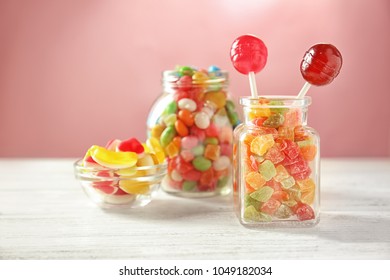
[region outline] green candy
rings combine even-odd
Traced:
[[[271,180],[276,174],[276,169],[273,163],[269,160],[265,160],[262,164],[260,164],[259,168],[259,172],[264,178],[267,181]]]
[[[249,205],[251,206],[246,207],[244,211],[244,219],[253,221],[258,222],[268,222],[272,221],[272,220],[271,216],[261,212],[258,212],[253,205]]]
[[[179,67],[178,72],[180,76],[192,76],[194,72],[194,71],[191,67],[187,66],[181,66],[183,67]]]
[[[263,187],[250,194],[250,197],[260,202],[265,202],[269,200],[273,194],[274,193],[274,189],[270,187],[266,186],[264,187]]]
[[[224,176],[220,178],[217,182],[217,188],[221,188],[225,186],[225,184],[226,186],[229,180],[229,177],[228,176]]]
[[[192,162],[193,165],[196,170],[201,171],[206,171],[212,166],[212,162],[204,157],[202,156],[197,156]]]
[[[176,102],[174,101],[172,101],[172,102],[168,104],[166,108],[164,113],[168,115],[171,114],[175,114],[177,111],[178,107]]]
[[[252,205],[253,207],[254,205],[255,209],[260,209],[260,208],[262,204],[262,203],[254,199],[249,195],[251,194],[245,194],[244,201],[244,207],[246,208]]]
[[[289,177],[285,179],[280,182],[283,189],[289,189],[295,185],[295,181],[293,177],[291,176],[289,176]]]
[[[184,191],[193,191],[195,188],[197,184],[197,182],[195,181],[184,181],[182,187]]]
[[[218,138],[214,137],[207,137],[204,141],[204,142],[207,146],[207,144],[212,144],[217,145],[219,143]]]
[[[270,108],[271,112],[276,113],[283,114],[287,111],[289,110],[286,108],[281,108],[275,107],[277,108]],[[283,101],[275,100],[273,100],[268,103],[269,106],[283,106],[285,105]]]
[[[195,156],[199,156],[203,155],[205,149],[203,145],[199,145],[195,147],[191,150],[194,155]]]
[[[225,107],[228,113],[229,112],[235,112],[235,106],[233,101],[229,100],[227,100],[226,103]]]
[[[164,118],[164,122],[166,126],[174,126],[175,122],[176,122],[177,118],[176,114],[168,114],[170,115],[166,115]]]
[[[283,115],[279,113],[276,113],[269,116],[268,119],[263,122],[263,126],[275,128],[277,128],[282,125],[284,121],[284,117]]]
[[[311,145],[314,145],[314,141],[311,137],[310,139],[296,142],[297,143],[299,147],[303,147]]]
[[[291,209],[287,206],[283,204],[275,211],[274,216],[280,219],[286,219],[290,217],[293,213]]]
[[[174,127],[175,126],[169,126],[165,128],[160,137],[160,142],[162,147],[166,147],[173,139],[176,135],[176,131]]]

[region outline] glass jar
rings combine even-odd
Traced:
[[[245,122],[239,125],[234,131],[233,165],[234,173],[233,179],[234,199],[237,214],[241,223],[246,226],[311,226],[319,223],[320,189],[320,172],[319,135],[314,129],[307,126],[307,113],[311,100],[309,96],[299,99],[287,96],[269,96],[257,98],[243,97],[239,101],[243,107]]]
[[[168,163],[168,172],[162,182],[162,189],[171,194],[188,197],[204,197],[222,194],[227,194],[231,192],[232,142],[233,127],[237,125],[239,121],[233,103],[228,97],[228,74],[216,67],[210,67],[208,71],[195,69],[190,67],[181,67],[176,70],[163,72],[163,93],[155,102],[151,109],[147,122],[148,132],[148,137],[153,137],[158,139],[165,152]]]

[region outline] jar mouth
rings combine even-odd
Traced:
[[[309,106],[311,103],[311,96],[306,96],[302,98],[297,98],[296,96],[282,95],[268,95],[266,96],[259,96],[258,98],[254,98],[251,96],[244,96],[240,98],[240,104],[245,107],[258,108],[300,108]]]
[[[211,84],[222,83],[227,86],[228,80],[228,72],[224,70],[220,70],[222,71],[218,71],[218,74],[210,77],[201,83],[207,84]],[[168,83],[174,83],[178,82],[181,77],[178,71],[172,70],[167,70],[162,72],[162,82],[163,84]],[[193,86],[198,84],[196,81],[192,81]]]

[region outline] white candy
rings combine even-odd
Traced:
[[[210,119],[206,113],[204,112],[200,112],[196,114],[194,120],[196,126],[201,129],[206,129],[210,124]]]
[[[170,175],[172,180],[177,182],[181,182],[183,179],[179,172],[175,170],[173,170]]]
[[[190,111],[190,112],[194,112],[196,110],[197,106],[197,104],[191,99],[185,98],[178,100],[178,107],[181,109],[186,109]]]
[[[202,107],[202,111],[207,114],[209,118],[213,118],[212,117],[214,114],[214,110],[212,108],[208,107],[204,107],[203,109]]]
[[[217,171],[221,171],[229,167],[231,163],[229,157],[225,156],[221,156],[213,162],[213,168]]]

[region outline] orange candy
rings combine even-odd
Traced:
[[[177,136],[175,137],[174,137],[172,141],[179,150],[181,146],[181,137]]]
[[[204,153],[204,157],[205,157],[211,160],[216,160],[220,155],[220,145],[208,144],[205,149]]]
[[[317,152],[317,147],[314,145],[310,145],[306,146],[300,147],[300,150],[303,157],[306,161],[310,161],[314,160],[315,157]]]
[[[178,112],[178,118],[188,127],[189,127],[193,126],[194,122],[194,118],[192,114],[189,110],[185,109],[183,109]]]
[[[211,184],[213,181],[214,177],[214,173],[212,168],[209,168],[207,171],[203,172],[200,179],[200,183],[205,186],[211,185]]]
[[[189,131],[187,127],[184,123],[184,122],[180,120],[176,120],[175,125],[176,132],[181,136],[184,137],[188,135],[189,133]]]

